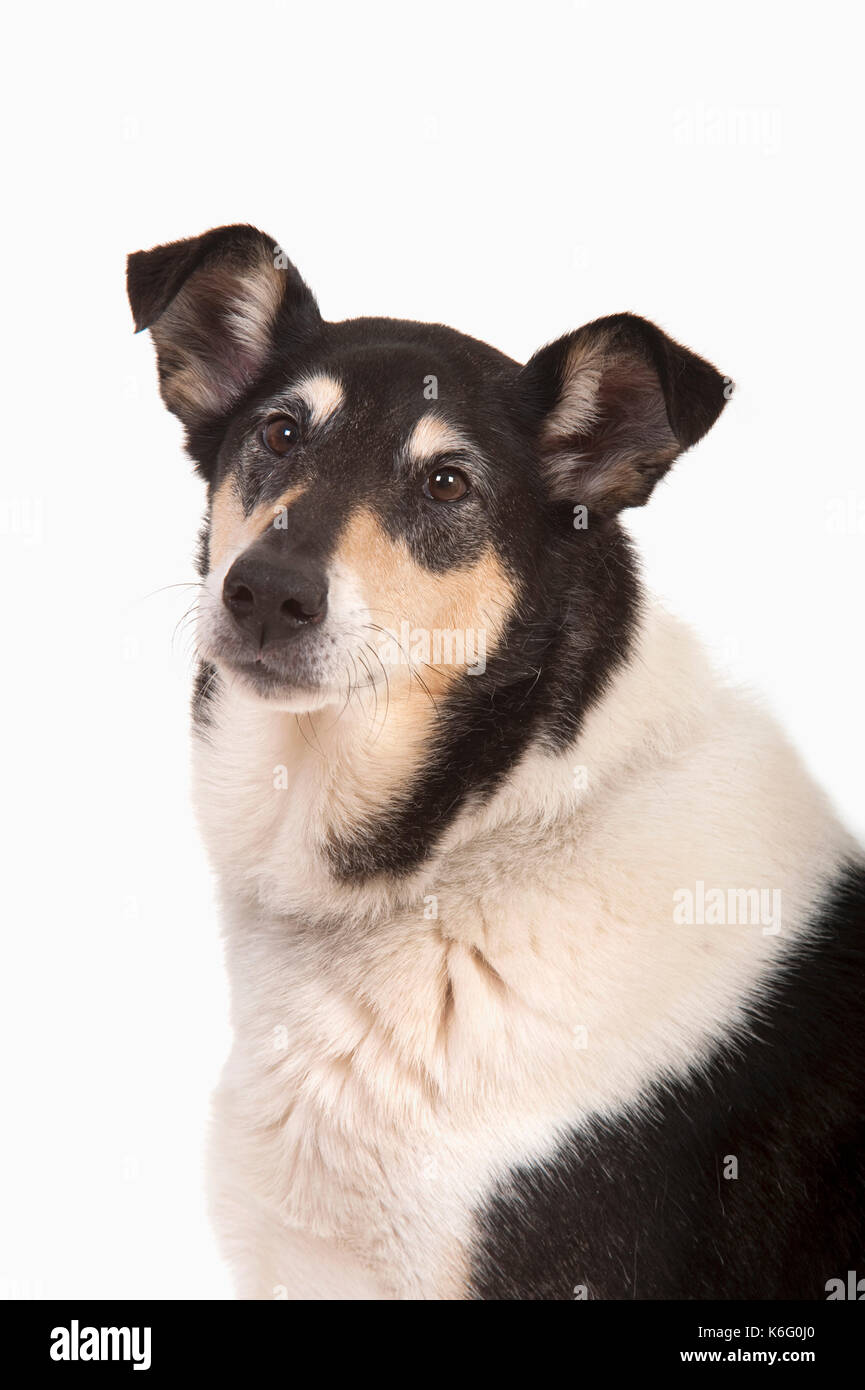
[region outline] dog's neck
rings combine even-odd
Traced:
[[[319,896],[361,909],[418,896],[449,849],[477,827],[514,817],[533,822],[551,815],[571,815],[623,769],[684,737],[690,717],[704,705],[712,682],[698,648],[677,625],[650,610],[635,634],[630,657],[609,674],[606,688],[585,712],[573,738],[553,737],[543,718],[518,717],[528,683],[498,693],[515,704],[506,717],[494,700],[478,719],[440,699],[435,706],[421,685],[408,681],[390,692],[360,692],[345,704],[304,716],[273,710],[240,694],[229,681],[215,690],[209,721],[196,741],[196,774],[200,819],[220,876],[239,891],[257,893],[278,912],[307,911]],[[539,678],[527,696],[550,708],[549,684]],[[670,670],[681,672],[685,663],[689,677],[670,681]]]

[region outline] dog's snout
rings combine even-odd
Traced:
[[[225,578],[223,586],[223,602],[240,628],[257,642],[259,646],[290,637],[310,626],[322,622],[327,608],[327,585],[325,575],[316,567],[287,567],[247,551],[235,561]]]

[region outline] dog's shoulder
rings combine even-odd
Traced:
[[[478,1215],[472,1279],[475,1296],[496,1299],[644,1298],[824,1298],[832,1280],[861,1265],[865,1228],[865,1060],[860,1043],[865,1025],[865,859],[844,864],[819,896],[799,944],[748,1002],[747,1021],[688,1076],[663,1079],[623,1113],[571,1132],[545,1161],[512,1171]]]

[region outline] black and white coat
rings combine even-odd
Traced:
[[[242,1297],[323,1299],[826,1298],[829,1281],[865,1266],[862,857],[770,717],[716,676],[693,636],[644,597],[617,513],[644,500],[672,460],[711,426],[727,397],[726,378],[645,322],[625,314],[585,327],[520,365],[448,329],[379,319],[327,325],[281,248],[250,228],[230,228],[130,258],[130,296],[138,326],[153,329],[165,402],[179,415],[210,495],[203,553],[195,756],[198,814],[221,888],[235,1040],[216,1098],[210,1169],[214,1218]],[[385,611],[417,629],[482,627],[488,642],[484,671],[395,665],[381,681],[365,643]],[[327,592],[327,619],[269,638],[228,602],[277,574],[286,593]],[[469,487],[455,504],[437,505],[424,480],[452,469]],[[276,420],[297,451],[265,459],[261,431]]]

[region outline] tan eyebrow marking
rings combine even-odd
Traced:
[[[326,373],[320,373],[299,379],[291,393],[305,404],[309,412],[310,422],[314,427],[320,426],[328,421],[344,403],[345,395],[342,385],[336,378]]]
[[[409,463],[420,464],[431,462],[444,453],[473,451],[471,443],[460,431],[434,412],[428,412],[417,421],[404,444],[404,455]]]

